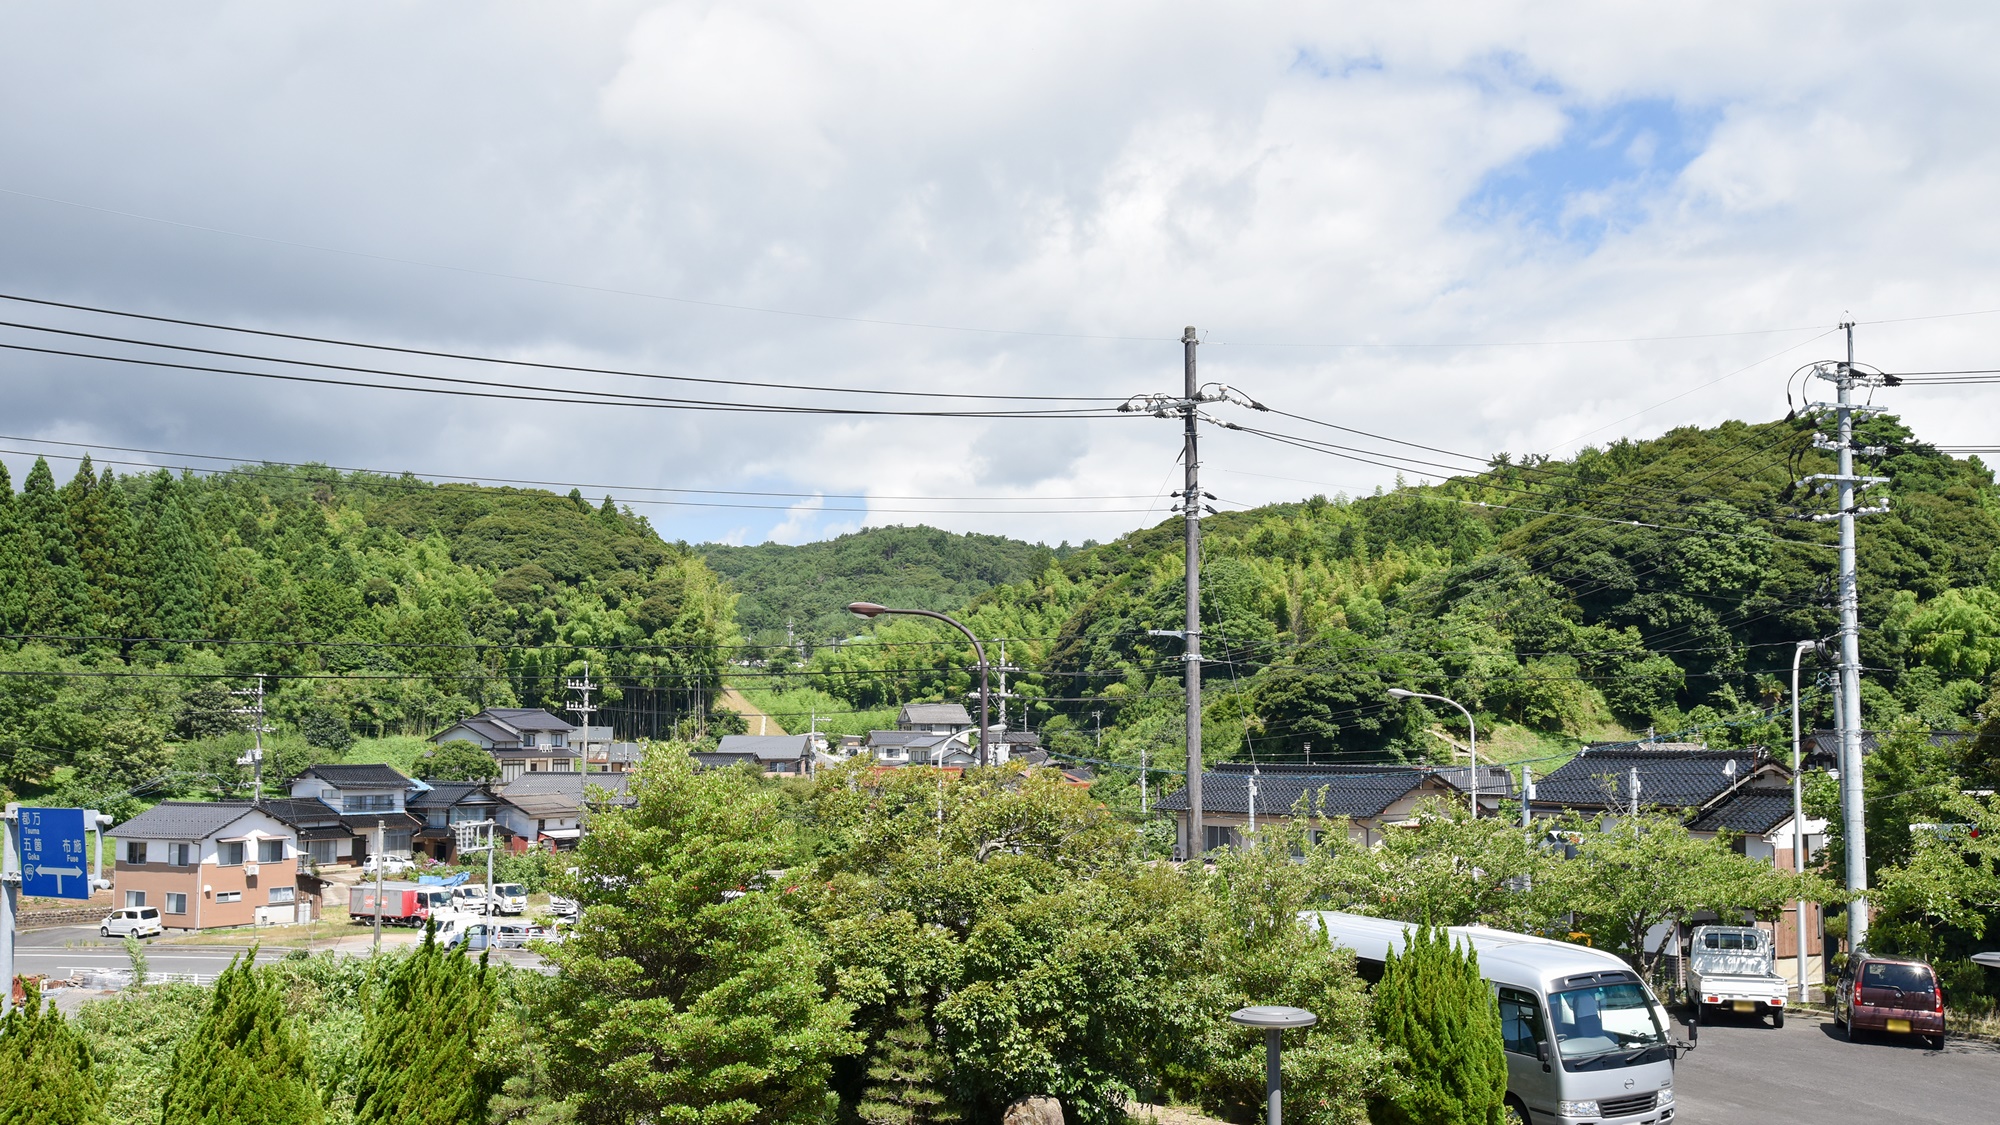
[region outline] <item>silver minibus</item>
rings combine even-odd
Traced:
[[[1512,1117],[1528,1125],[1664,1125],[1675,1120],[1674,1063],[1677,1052],[1692,1047],[1670,1037],[1671,1021],[1651,990],[1621,958],[1589,947],[1480,926],[1457,926],[1447,928],[1454,943],[1469,943],[1476,953],[1481,974],[1493,986],[1500,1013],[1502,1044],[1508,1068],[1508,1105]],[[1413,924],[1332,911],[1307,911],[1300,920],[1326,934],[1334,945],[1355,951],[1363,977],[1378,981],[1389,949],[1403,950]]]

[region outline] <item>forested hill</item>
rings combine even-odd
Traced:
[[[794,635],[810,643],[836,640],[854,634],[857,621],[842,608],[856,600],[950,612],[997,586],[1025,580],[1040,572],[1052,557],[1068,554],[1067,545],[1054,549],[995,535],[951,533],[924,526],[888,526],[847,534],[830,540],[794,546],[772,543],[755,546],[704,545],[699,548],[711,567],[727,579],[738,596],[734,612],[745,637],[765,643],[782,643],[789,623]]]
[[[1496,462],[1482,474],[1355,499],[1324,498],[1217,516],[1205,522],[1204,647],[1212,656],[1203,738],[1214,755],[1290,758],[1369,760],[1442,751],[1433,730],[1464,728],[1455,715],[1386,700],[1390,685],[1448,694],[1475,710],[1502,754],[1554,753],[1590,738],[1685,730],[1713,741],[1782,740],[1778,724],[1752,721],[1783,697],[1794,641],[1834,634],[1834,524],[1812,520],[1832,505],[1791,482],[1835,467],[1804,420],[1677,430],[1651,441],[1623,441],[1561,461]],[[2000,654],[2000,494],[1983,464],[1938,454],[1888,416],[1864,424],[1862,441],[1890,449],[1865,472],[1889,477],[1890,512],[1860,521],[1861,600],[1868,722],[1883,726],[1904,715],[1931,726],[1966,726],[1988,696]],[[1168,748],[1180,738],[1179,643],[1145,633],[1179,626],[1183,576],[1177,520],[1048,563],[1038,576],[989,591],[969,611],[983,635],[1014,638],[1008,658],[1038,672],[1015,682],[1031,723],[1081,754],[1101,717],[1104,756],[1137,761],[1139,747]],[[906,699],[962,696],[964,655],[939,652],[937,631],[912,621],[881,626],[874,641],[818,652],[807,667],[771,685],[815,690],[815,712],[884,708]],[[1824,691],[1808,698],[1820,716],[1829,714]]]
[[[734,639],[721,584],[686,546],[663,543],[644,519],[583,497],[341,472],[321,467],[248,467],[207,476],[120,476],[85,461],[65,485],[38,461],[16,494],[0,466],[0,675],[0,787],[17,794],[58,783],[109,793],[166,773],[212,785],[170,744],[243,729],[248,719],[230,712],[253,672],[271,673],[269,710],[279,732],[312,734],[325,754],[355,735],[429,734],[439,722],[488,705],[563,705],[565,677],[589,669],[608,689],[606,718],[627,733],[653,733],[713,696],[723,645]]]

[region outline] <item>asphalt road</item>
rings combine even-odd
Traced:
[[[1943,1051],[1932,1051],[1915,1038],[1879,1036],[1851,1044],[1833,1023],[1795,1014],[1782,1030],[1730,1014],[1701,1029],[1698,1048],[1678,1063],[1675,1082],[1679,1109],[1675,1125],[1753,1122],[1762,1125],[1880,1125],[1913,1121],[1965,1123],[2000,1120],[2000,1045],[1950,1037]]]
[[[74,926],[25,931],[17,935],[16,973],[66,977],[80,969],[128,970],[131,965],[119,939],[103,940],[93,926]],[[150,974],[188,973],[207,978],[219,974],[244,948],[209,946],[180,946],[149,939],[145,944]],[[494,956],[526,969],[541,965],[540,957],[525,950],[494,950]],[[259,964],[282,959],[290,950],[279,948],[259,951]],[[409,934],[384,935],[391,941],[409,941]],[[356,928],[357,940],[367,935],[365,929]]]

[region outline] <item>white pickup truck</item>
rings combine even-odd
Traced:
[[[1775,972],[1771,935],[1755,927],[1704,924],[1693,929],[1687,975],[1689,992],[1697,1022],[1709,1022],[1716,1010],[1726,1009],[1741,1013],[1770,1014],[1773,1027],[1783,1027],[1788,983]]]

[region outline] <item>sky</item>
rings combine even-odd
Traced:
[[[1179,483],[1179,424],[1150,417],[924,417],[685,410],[671,400],[920,410],[1071,409],[1181,388],[1183,325],[1197,328],[1199,376],[1290,414],[1467,455],[1456,460],[1217,402],[1214,418],[1457,466],[1786,412],[1787,379],[1800,365],[1845,355],[1839,322],[1855,319],[1856,357],[1892,371],[2000,367],[2000,151],[2000,11],[1980,3],[1121,3],[331,3],[35,4],[0,2],[0,294],[293,335],[672,378],[537,369],[235,333],[0,299],[0,454],[18,483],[38,452],[65,478],[79,455],[169,467],[269,460],[571,486],[626,502],[670,540],[796,543],[894,522],[1080,543],[1163,521]],[[1204,426],[1203,482],[1222,508],[1394,487],[1398,469]],[[1935,444],[1992,444],[2000,387],[1908,387],[1877,395]],[[54,350],[353,381],[410,382],[272,359],[541,386],[523,401],[339,386],[48,354]],[[1032,398],[1005,402],[734,386],[691,379]],[[653,397],[643,405],[575,401],[608,390]],[[248,359],[161,350],[132,340],[244,353]]]

